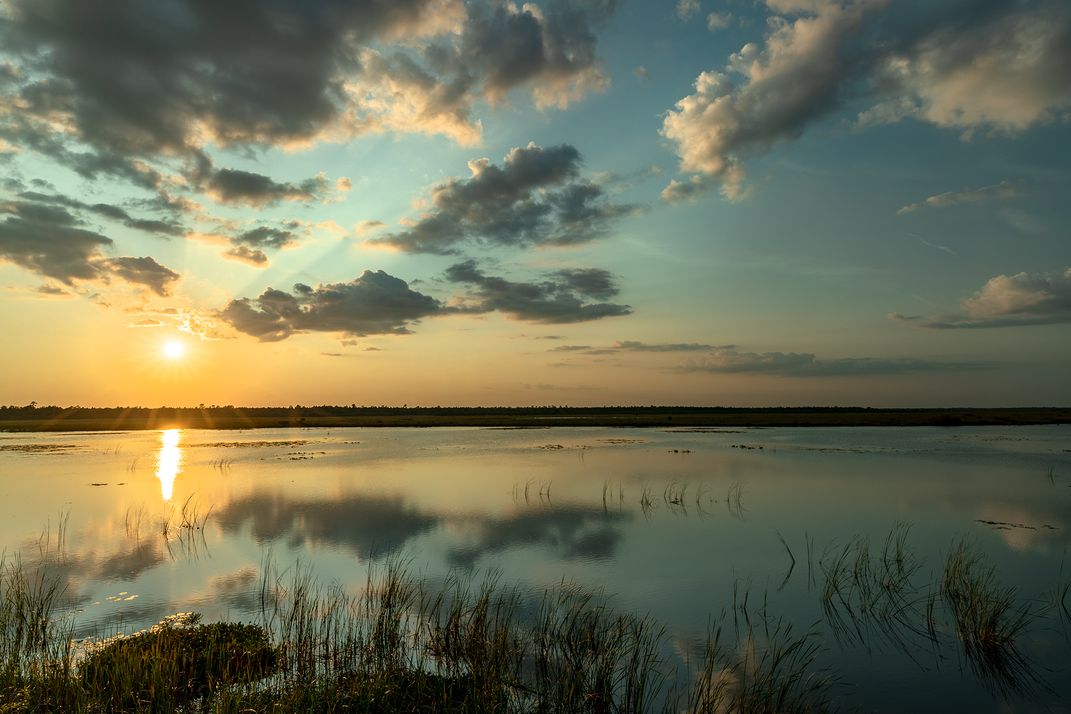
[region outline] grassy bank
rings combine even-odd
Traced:
[[[664,428],[867,426],[960,426],[1060,424],[1071,423],[1071,408],[961,409],[877,409],[846,407],[816,407],[751,409],[716,407],[614,407],[570,408],[544,407],[504,408],[425,407],[415,408],[368,407],[338,406],[247,408],[237,407],[160,408],[0,407],[0,431],[84,431],[161,429],[174,428],[229,429],[296,427],[442,427],[455,426],[504,427],[607,427]]]

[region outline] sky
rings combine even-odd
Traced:
[[[0,404],[119,405],[659,405],[1067,406],[1071,401],[1071,7],[1065,0],[544,0],[524,4],[491,0],[0,0]]]

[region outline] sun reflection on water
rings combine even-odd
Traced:
[[[181,472],[182,456],[182,451],[179,447],[181,429],[168,429],[161,432],[161,447],[157,455],[157,462],[156,477],[161,481],[161,494],[164,501],[169,502],[172,497],[175,478]]]

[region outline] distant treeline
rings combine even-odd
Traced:
[[[707,406],[602,406],[598,407],[534,406],[507,407],[330,405],[262,407],[238,407],[231,405],[200,405],[196,407],[81,407],[39,406],[35,404],[0,407],[0,431],[129,430],[183,428],[224,429],[300,427],[439,427],[443,426],[506,427],[601,426],[623,427],[868,426],[939,426],[1053,424],[1071,423],[1071,408],[964,409],[887,409],[847,406],[748,407]]]
[[[422,415],[427,416],[551,416],[623,415],[730,414],[737,413],[762,414],[824,413],[829,414],[879,412],[942,412],[948,409],[881,409],[853,406],[736,407],[718,406],[612,406],[587,407],[559,406],[475,407],[471,406],[442,406],[332,405],[257,407],[241,407],[230,405],[200,405],[196,407],[125,407],[39,406],[33,404],[24,406],[0,406],[0,419],[45,419],[60,416],[94,418],[153,416],[190,416],[206,414],[223,417],[242,416],[270,418],[300,416],[319,417]]]

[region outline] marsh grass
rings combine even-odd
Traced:
[[[297,565],[281,573],[267,561],[262,568],[255,622],[201,624],[192,613],[181,613],[138,633],[76,642],[55,569],[29,567],[18,560],[0,562],[0,712],[243,711],[702,712],[809,712],[835,709],[840,680],[822,664],[826,645],[818,622],[803,630],[770,613],[771,592],[753,593],[749,584],[734,581],[731,603],[694,657],[673,653],[665,629],[651,618],[617,611],[608,597],[564,582],[541,593],[503,585],[495,575],[454,574],[439,582],[411,579],[407,560],[390,557],[371,567],[362,588],[320,583],[308,567]],[[817,557],[818,593],[829,628],[840,645],[869,646],[875,635],[913,655],[953,632],[973,670],[998,696],[1027,695],[1044,685],[1018,647],[1036,613],[1033,605],[1021,603],[1015,589],[999,585],[992,569],[964,541],[954,545],[936,582],[921,575],[921,563],[907,546],[908,526],[898,525],[877,545],[860,536]],[[1049,605],[1067,615],[1070,587],[1061,577]],[[797,560],[787,540],[778,533],[792,570]],[[809,571],[814,542],[806,539]],[[65,525],[50,542],[60,542]]]
[[[786,714],[829,711],[835,708],[832,696],[836,677],[818,664],[822,649],[820,634],[814,626],[802,634],[795,633],[791,625],[779,619],[763,618],[761,625],[749,627],[745,636],[737,639],[734,647],[723,645],[722,627],[713,628],[708,636],[702,663],[688,697],[687,712],[731,712],[743,714],[776,713]]]
[[[994,569],[963,539],[953,545],[947,557],[941,584],[941,595],[954,620],[956,631],[969,664],[981,678],[1002,693],[1022,694],[1042,684],[1034,672],[1034,668],[1021,651],[1019,641],[1038,614],[1029,602],[1021,602],[1014,587],[1001,585],[997,580]]]
[[[64,593],[58,581],[44,568],[29,569],[17,558],[10,561],[0,558],[0,702],[24,701],[31,705],[35,700],[52,700],[60,703],[65,699],[64,692],[71,673],[70,639],[71,625],[69,619],[56,615]]]
[[[907,549],[908,525],[898,524],[890,530],[879,549],[874,549],[868,537],[856,537],[840,548],[829,547],[817,563],[825,580],[820,594],[824,616],[835,637],[844,644],[869,645],[875,636],[911,657],[935,645],[935,627],[930,627],[924,585],[917,576],[922,562]]]
[[[260,614],[257,623],[200,623],[193,613],[179,613],[144,631],[100,639],[72,640],[69,621],[58,610],[60,592],[43,572],[30,571],[16,560],[3,566],[0,582],[0,656],[0,711],[170,712],[315,711],[629,712],[662,711],[818,711],[825,708],[826,675],[812,673],[820,647],[810,632],[796,637],[788,625],[763,619],[740,641],[723,644],[720,631],[679,691],[672,678],[665,629],[651,619],[616,611],[605,596],[565,583],[539,594],[502,586],[494,575],[480,581],[456,574],[437,586],[409,579],[404,560],[391,560],[371,570],[365,587],[358,592],[316,582],[309,569],[298,566],[282,574],[266,565],[259,590]]]

